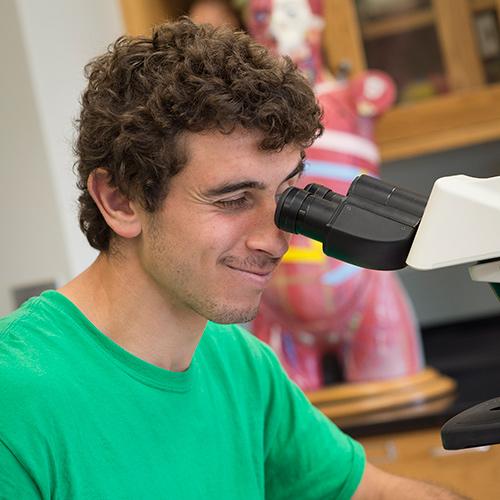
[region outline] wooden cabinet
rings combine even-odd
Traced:
[[[500,138],[500,39],[498,26],[499,0],[324,0],[325,19],[324,46],[329,66],[333,69],[348,61],[354,74],[368,68],[386,69],[396,80],[399,86],[399,104],[381,118],[377,126],[377,138],[383,161],[389,161],[492,140]],[[152,25],[185,13],[190,2],[186,0],[120,0],[128,32],[135,35],[147,32]]]
[[[441,485],[475,500],[496,500],[499,496],[500,460],[500,446],[482,447],[465,450],[449,451],[443,449],[441,443],[439,429],[427,429],[411,432],[363,438],[359,441],[364,445],[368,460],[374,465],[388,472]]]
[[[126,29],[128,34],[136,36],[148,33],[153,25],[163,22],[169,19],[173,19],[187,12],[188,1],[183,0],[120,0]]]
[[[361,0],[327,0],[325,4],[325,49],[331,67],[335,68],[343,61],[349,61],[354,73],[370,68],[382,69],[392,75],[398,84],[400,103],[380,119],[377,129],[377,137],[383,160],[394,160],[487,141],[500,138],[500,38],[498,24],[500,0],[399,0],[387,1]]]

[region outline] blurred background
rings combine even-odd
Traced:
[[[79,231],[76,213],[76,192],[72,166],[73,121],[77,115],[79,96],[84,86],[83,67],[92,57],[100,53],[120,34],[146,34],[154,24],[192,12],[198,2],[175,0],[1,0],[0,5],[0,37],[3,48],[0,101],[0,257],[0,316],[9,313],[25,298],[61,284],[85,268],[96,257]],[[347,70],[351,78],[369,68],[387,72],[397,84],[396,104],[376,123],[375,138],[381,154],[380,176],[388,182],[428,196],[436,178],[457,174],[481,177],[500,176],[500,0],[324,0],[323,56],[332,74]],[[398,273],[413,303],[424,346],[427,363],[458,382],[458,397],[446,411],[416,412],[411,418],[387,417],[353,426],[344,421],[346,430],[360,436],[383,432],[382,439],[364,442],[376,461],[390,469],[431,480],[436,464],[452,486],[460,474],[458,467],[471,467],[469,462],[454,458],[444,463],[434,428],[426,452],[415,452],[424,435],[403,434],[398,438],[384,434],[437,425],[459,409],[500,394],[500,303],[486,285],[470,281],[466,265],[451,268],[424,272],[405,269]],[[475,498],[494,498],[488,485],[493,479],[500,456],[490,449],[473,457],[479,465],[475,477],[486,486]],[[226,21],[245,27],[244,1],[222,2],[232,13]],[[500,222],[491,220],[493,231]]]
[[[0,314],[6,314],[16,306],[16,290],[66,280],[84,268],[95,257],[80,233],[76,220],[74,179],[71,169],[74,160],[72,155],[73,121],[78,112],[78,100],[84,84],[83,67],[90,58],[103,51],[114,38],[126,31],[133,34],[145,33],[155,23],[190,11],[193,1],[151,0],[80,0],[40,2],[33,0],[3,0],[0,4],[0,34],[4,48],[0,99],[1,127],[0,212],[3,244],[0,265]],[[384,69],[394,78],[398,86],[398,104],[377,123],[376,138],[381,151],[381,176],[385,180],[422,194],[428,194],[436,178],[461,173],[478,177],[500,175],[500,84],[500,41],[498,27],[498,1],[436,1],[433,9],[430,1],[386,0],[348,1],[334,0],[325,4],[324,51],[333,72],[342,63],[349,63],[354,75],[365,68]],[[471,282],[463,266],[430,272],[401,271],[400,275],[412,299],[421,325],[428,326],[499,314],[500,305],[485,285]],[[459,3],[469,15],[462,19],[456,11]],[[467,27],[453,25],[457,19]]]

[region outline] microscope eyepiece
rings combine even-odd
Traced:
[[[353,181],[345,197],[319,184],[308,184],[305,189],[290,187],[280,196],[275,214],[275,223],[281,230],[306,236],[322,243],[324,254],[362,267],[383,270],[399,269],[405,267],[408,254],[427,202],[425,197],[391,185],[366,175],[361,175]]]
[[[325,233],[328,229],[328,224],[332,216],[332,211],[334,212],[340,201],[323,199],[308,191],[308,186],[304,189],[300,189],[293,187],[287,189],[280,197],[275,214],[275,222],[278,227],[286,231],[303,235],[315,240],[322,241],[326,237]],[[325,190],[329,191],[340,198],[340,197],[324,186],[316,185]]]

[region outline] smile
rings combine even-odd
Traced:
[[[263,286],[267,284],[271,278],[274,270],[274,268],[268,272],[259,270],[258,271],[254,271],[227,266],[231,270],[238,273],[241,277],[243,279],[249,280],[253,282]]]

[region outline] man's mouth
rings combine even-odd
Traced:
[[[275,267],[270,268],[265,270],[259,269],[242,268],[231,266],[227,266],[232,269],[245,272],[254,274],[262,276],[265,276],[270,274],[274,271]]]
[[[272,273],[276,268],[276,266],[271,267],[264,269],[261,268],[255,269],[244,267],[240,267],[232,266],[228,265],[227,267],[228,267],[235,270],[236,271],[242,271],[245,273],[257,274],[260,276],[267,276],[267,275]]]
[[[261,284],[266,284],[271,278],[276,266],[271,267],[264,269],[260,268],[256,269],[250,268],[243,268],[227,265],[228,268],[234,271],[239,272],[242,278],[246,277],[255,281]]]

